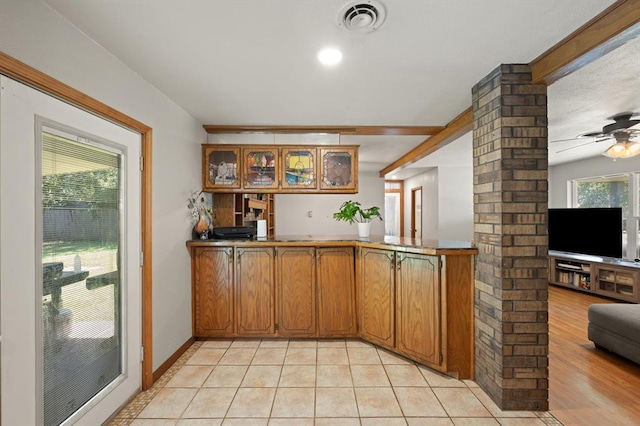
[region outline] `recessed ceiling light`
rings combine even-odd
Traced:
[[[318,59],[320,63],[326,66],[333,66],[339,63],[342,59],[342,53],[340,50],[333,48],[325,48],[318,53]]]

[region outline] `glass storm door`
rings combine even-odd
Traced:
[[[42,424],[46,426],[65,424],[100,425],[141,387],[140,220],[140,135],[9,79],[1,76],[1,183],[2,199],[0,221],[2,234],[1,247],[0,326],[2,333],[1,424]]]

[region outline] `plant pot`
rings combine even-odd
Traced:
[[[367,223],[357,223],[358,227],[358,232],[359,238],[368,238],[370,234],[370,222],[365,222]]]

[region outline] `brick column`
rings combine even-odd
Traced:
[[[502,410],[548,411],[548,287],[547,232],[546,228],[548,201],[547,108],[546,85],[532,85],[530,66],[510,64],[499,66],[473,88],[474,237],[479,249],[476,265],[475,296],[475,380]]]

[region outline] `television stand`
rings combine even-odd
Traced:
[[[628,302],[640,303],[640,263],[618,259],[554,251],[549,250],[549,283],[555,285]]]

